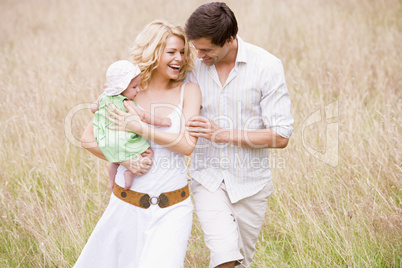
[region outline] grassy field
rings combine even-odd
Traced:
[[[402,2],[397,0],[305,0],[263,1],[227,1],[236,14],[239,24],[239,34],[244,40],[263,47],[282,60],[292,101],[292,113],[295,119],[295,130],[290,143],[285,150],[272,150],[270,155],[276,190],[269,203],[265,224],[258,241],[253,267],[400,267],[402,260],[402,146],[401,142],[402,86]],[[101,93],[106,69],[115,60],[128,58],[129,48],[138,32],[151,20],[161,18],[181,24],[202,1],[173,1],[39,0],[0,0],[0,267],[72,267],[108,202],[110,194],[107,188],[107,163],[97,159],[79,147],[78,139],[91,118],[88,106]],[[196,217],[185,263],[186,267],[207,267],[209,257]]]

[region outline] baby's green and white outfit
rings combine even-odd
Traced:
[[[139,155],[149,148],[150,145],[146,139],[135,133],[131,132],[112,130],[107,127],[113,124],[104,116],[108,114],[106,108],[107,107],[111,108],[108,103],[112,103],[120,110],[127,112],[123,102],[125,100],[133,101],[120,94],[127,88],[133,78],[139,75],[140,71],[138,67],[127,61],[123,60],[113,63],[108,69],[106,78],[107,77],[108,86],[99,101],[99,110],[94,114],[93,125],[94,135],[100,149],[109,162],[122,162],[133,158]]]
[[[95,114],[93,122],[94,132],[95,138],[102,152],[109,162],[120,162],[131,159],[139,155],[149,148],[150,146],[146,139],[136,133],[123,131],[118,131],[107,128],[108,126],[113,125],[104,115],[108,114],[105,108],[107,105],[110,109],[109,103],[113,103],[117,108],[123,111],[127,111],[122,101],[129,99],[122,95],[112,96],[103,95],[99,102],[99,109]]]

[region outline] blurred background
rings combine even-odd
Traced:
[[[402,247],[401,117],[402,109],[402,3],[397,0],[331,0],[236,1],[225,1],[236,15],[239,25],[239,34],[245,41],[260,46],[282,60],[291,97],[295,131],[287,148],[282,150],[272,150],[269,156],[274,175],[275,193],[270,199],[265,223],[258,241],[253,267],[400,267]],[[107,67],[116,60],[129,58],[129,49],[140,30],[153,19],[163,19],[183,25],[193,10],[207,1],[173,1],[39,0],[0,0],[0,263],[0,267],[72,267],[110,199],[110,192],[107,188],[107,163],[98,159],[79,147],[79,138],[92,116],[87,106],[102,93]],[[208,267],[209,257],[196,216],[184,267]]]

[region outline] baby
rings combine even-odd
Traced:
[[[113,190],[115,177],[119,163],[133,158],[146,152],[150,146],[146,139],[132,132],[128,132],[112,130],[107,127],[112,124],[104,117],[107,115],[106,106],[110,108],[109,103],[113,103],[119,110],[127,111],[123,103],[126,102],[130,105],[135,106],[135,101],[133,100],[140,90],[139,85],[141,80],[140,69],[128,61],[121,60],[114,63],[108,68],[106,76],[107,80],[107,86],[104,92],[92,106],[91,110],[95,113],[93,123],[95,138],[99,147],[106,158],[111,163],[109,167],[109,188]],[[172,121],[168,118],[158,118],[143,110],[140,116],[143,122],[157,126],[169,127]],[[132,184],[135,175],[127,169],[124,174],[125,182],[125,189],[130,188],[127,186]]]

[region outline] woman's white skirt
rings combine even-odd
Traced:
[[[190,196],[184,201],[172,206],[165,208],[161,208],[157,205],[152,205],[147,209],[140,208],[125,202],[119,199],[112,193],[109,204],[90,237],[74,267],[79,268],[116,268],[121,267],[144,268],[153,268],[157,267],[170,268],[174,268],[183,267],[187,244],[191,232],[192,224],[193,207]]]

